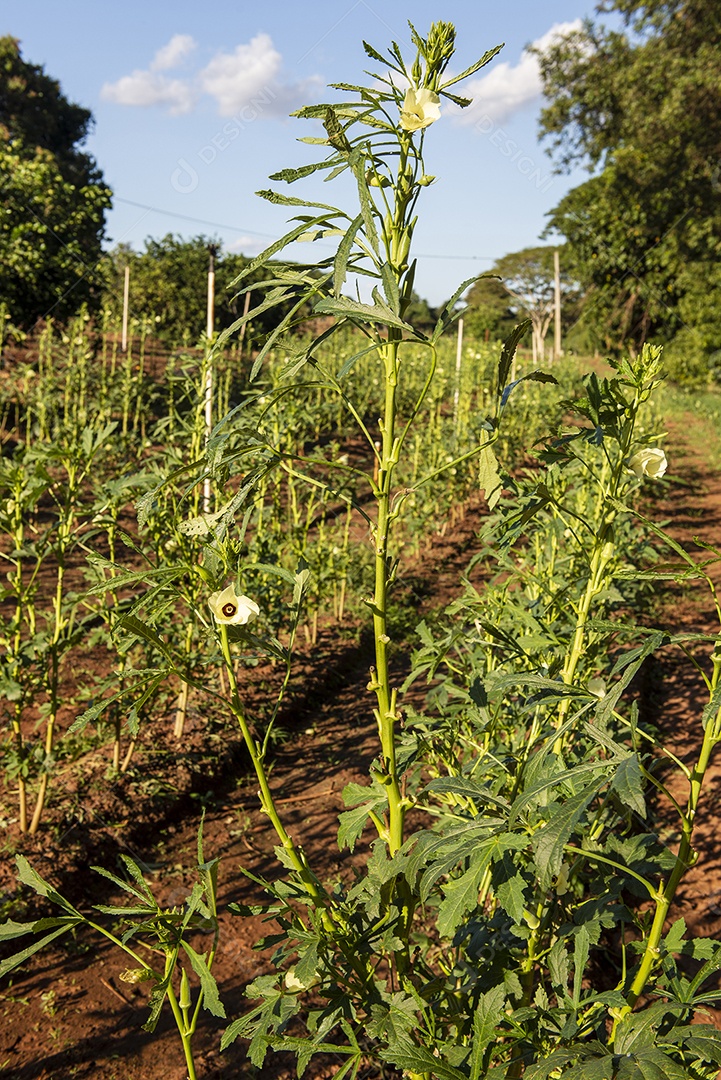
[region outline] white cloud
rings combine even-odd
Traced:
[[[104,100],[127,106],[144,107],[160,105],[167,106],[172,114],[180,114],[189,112],[195,103],[196,95],[192,86],[187,80],[170,78],[154,71],[135,70],[129,75],[121,77],[117,82],[104,84],[101,90],[101,96]]]
[[[261,33],[251,39],[250,43],[238,45],[232,53],[219,52],[199,74],[199,84],[202,90],[216,99],[221,116],[231,116],[247,104],[254,95],[271,87],[276,81],[282,62],[281,54],[275,49],[269,35]]]
[[[172,70],[196,48],[196,43],[192,36],[183,34],[175,34],[166,45],[162,46],[156,53],[150,65],[150,71],[157,71]]]
[[[188,113],[204,93],[214,99],[220,116],[240,115],[248,105],[269,115],[285,115],[314,96],[322,81],[315,76],[298,83],[285,83],[281,79],[282,58],[268,33],[259,33],[246,44],[238,44],[232,52],[220,52],[202,69],[185,77],[171,77],[163,73],[177,67],[197,46],[191,35],[176,34],[156,52],[147,70],[137,69],[113,83],[105,83],[100,93],[104,100],[127,106],[166,106],[172,114]]]
[[[472,104],[458,115],[462,123],[475,123],[481,118],[489,117],[496,124],[506,120],[514,113],[537,99],[543,93],[538,58],[526,49],[515,66],[508,62],[493,62],[487,74],[466,84],[459,92],[473,99]],[[555,38],[565,36],[581,28],[581,19],[555,24],[546,33],[533,42],[533,47],[544,51]]]
[[[232,253],[247,255],[255,255],[259,253],[268,245],[269,240],[243,234],[236,238],[227,245],[227,250]]]

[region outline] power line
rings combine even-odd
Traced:
[[[113,195],[114,202],[118,202],[171,217],[226,230],[235,231],[265,238],[272,240],[278,238],[273,234],[268,234],[249,229],[245,229],[238,227],[206,220],[167,210],[120,197]]]
[[[211,221],[167,210],[117,196],[113,196],[114,201],[170,217],[216,228],[272,240],[278,239],[277,234],[269,234],[226,224]],[[472,255],[418,253],[417,258],[469,261],[483,261],[494,262],[496,257]]]

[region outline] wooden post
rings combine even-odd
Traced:
[[[218,250],[217,245],[210,244],[208,248],[209,254],[209,265],[207,287],[207,311],[206,334],[207,339],[206,374],[204,393],[206,441],[207,446],[212,428],[212,408],[213,386],[212,353],[212,342],[214,331],[215,258]],[[203,496],[203,513],[210,513],[211,489],[210,477],[206,476],[204,481]]]
[[[554,298],[555,302],[554,307],[555,312],[554,331],[554,358],[559,359],[563,354],[561,344],[561,301],[560,278],[560,257],[557,248],[554,252]]]
[[[458,321],[457,343],[455,377],[454,404],[453,410],[454,428],[457,432],[458,422],[461,372],[462,360],[463,328],[465,322],[461,316]]]
[[[129,264],[125,266],[124,276],[123,311],[122,320],[121,343],[121,348],[123,352],[127,352],[128,323],[129,301],[129,291],[130,269]]]
[[[247,322],[244,322],[240,329],[239,340],[239,359],[241,359],[244,339],[246,335],[247,327]],[[249,291],[245,294],[243,310],[243,319],[247,316],[250,306],[251,292]]]

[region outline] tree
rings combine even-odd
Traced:
[[[714,270],[721,254],[721,201],[718,196],[721,161],[721,8],[704,0],[609,0],[597,10],[622,14],[626,30],[617,31],[589,22],[579,32],[559,40],[539,57],[547,104],[541,115],[541,134],[549,139],[560,171],[583,162],[595,176],[569,193],[551,213],[551,226],[565,235],[575,270],[587,290],[586,315],[607,348],[639,347],[650,336],[669,344],[672,357],[677,337],[693,340],[698,362],[706,371],[708,353],[721,348],[721,313],[711,324],[704,315],[704,331],[696,333],[698,291],[693,282],[718,280]],[[712,308],[721,311],[721,294],[717,293]]]
[[[124,267],[130,265],[130,312],[133,317],[153,319],[155,333],[171,343],[195,343],[206,332],[207,280],[210,243],[219,248],[215,260],[215,330],[220,331],[228,327],[243,313],[244,296],[238,296],[231,284],[247,266],[249,259],[240,254],[224,252],[218,240],[202,235],[186,239],[170,233],[161,238],[146,238],[143,252],[136,252],[126,245],[119,246],[106,257],[104,272],[106,283],[105,304],[119,314],[122,300]],[[279,313],[275,310],[262,313],[252,320],[253,334],[262,334],[273,328],[279,320]],[[263,279],[265,273],[260,269],[244,282],[244,286]],[[280,305],[281,315],[288,307]]]
[[[487,338],[505,340],[515,324],[516,320],[510,306],[511,300],[507,291],[500,280],[496,276],[484,275],[475,282],[465,297],[466,307],[463,314],[465,324],[469,333],[476,338]]]
[[[490,320],[495,312],[499,325],[505,330],[511,328],[502,324],[510,318],[510,326],[529,318],[532,324],[532,343],[534,358],[543,360],[545,340],[554,311],[554,246],[539,246],[506,255],[496,261],[491,272],[494,277],[479,279],[466,296],[473,327],[477,326],[478,318],[473,311],[479,311]],[[576,300],[576,284],[566,270],[565,252],[561,258],[561,284],[565,307]]]
[[[100,291],[96,267],[101,255],[106,210],[112,197],[92,157],[80,149],[91,129],[92,113],[66,99],[57,82],[45,74],[43,68],[23,61],[17,39],[7,36],[0,38],[0,191],[4,212],[0,220],[0,292],[15,320],[27,326],[49,313],[61,319],[75,312],[82,304],[99,300]]]
[[[422,298],[414,291],[412,291],[410,301],[406,310],[405,316],[406,320],[419,329],[428,332],[432,331],[437,321],[439,313],[439,309],[434,308],[429,305],[426,299]]]

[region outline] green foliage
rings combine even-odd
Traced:
[[[217,914],[217,859],[208,861],[203,857],[202,821],[198,836],[197,880],[184,902],[169,909],[159,906],[143,874],[142,866],[134,859],[125,855],[120,856],[126,875],[122,877],[97,866],[95,871],[131,898],[129,904],[95,904],[93,910],[112,919],[112,930],[83,914],[35,872],[23,856],[17,856],[18,876],[23,884],[61,909],[63,915],[24,924],[10,922],[1,927],[0,936],[7,941],[30,934],[41,935],[28,947],[0,962],[0,976],[12,971],[40,949],[68,931],[86,928],[100,934],[124,953],[131,964],[119,977],[123,982],[152,984],[149,1002],[150,1014],[143,1028],[153,1033],[165,1002],[169,1002],[183,1046],[190,1077],[195,1078],[191,1047],[201,1008],[217,1017],[224,1018],[226,1014],[211,970],[218,945],[219,926]],[[201,956],[186,939],[201,931],[212,936],[209,948]],[[199,984],[193,1001],[188,970],[195,974]],[[160,958],[160,968],[148,960],[148,953]]]
[[[493,340],[504,339],[512,330],[516,322],[511,306],[511,299],[502,282],[495,277],[484,275],[475,282],[464,298],[466,305],[463,314],[466,330],[471,336]]]
[[[583,160],[600,173],[562,198],[551,217],[551,224],[567,238],[575,272],[586,290],[586,319],[604,348],[615,349],[629,343],[637,348],[651,337],[671,343],[671,371],[685,381],[701,381],[708,376],[709,356],[719,348],[721,337],[715,281],[719,254],[718,170],[721,159],[719,17],[715,7],[697,1],[685,5],[612,1],[602,7],[605,12],[621,12],[633,24],[634,34],[590,24],[553,45],[540,59],[547,104],[541,116],[541,132],[550,138],[561,169]]]
[[[110,205],[110,192],[92,158],[79,148],[88,136],[92,114],[64,98],[58,83],[45,74],[42,68],[22,60],[17,40],[7,36],[0,38],[0,188],[4,209],[0,231],[0,283],[4,301],[19,324],[28,325],[49,315],[63,318],[77,311],[82,303],[99,299],[98,281],[93,270],[100,256],[105,211]]]
[[[172,345],[193,344],[201,338],[206,329],[209,256],[209,244],[215,248],[215,327],[217,332],[224,330],[242,315],[244,302],[231,287],[232,283],[247,267],[250,259],[224,251],[218,241],[202,235],[185,240],[168,233],[162,239],[146,238],[143,252],[135,252],[126,245],[120,245],[103,259],[102,272],[107,282],[103,305],[118,319],[122,311],[123,281],[126,266],[130,267],[129,309],[134,319],[148,322],[156,336]],[[272,329],[278,319],[273,315],[256,314],[251,327],[252,336],[246,343],[247,348]],[[260,280],[263,274],[250,274],[250,282]]]

